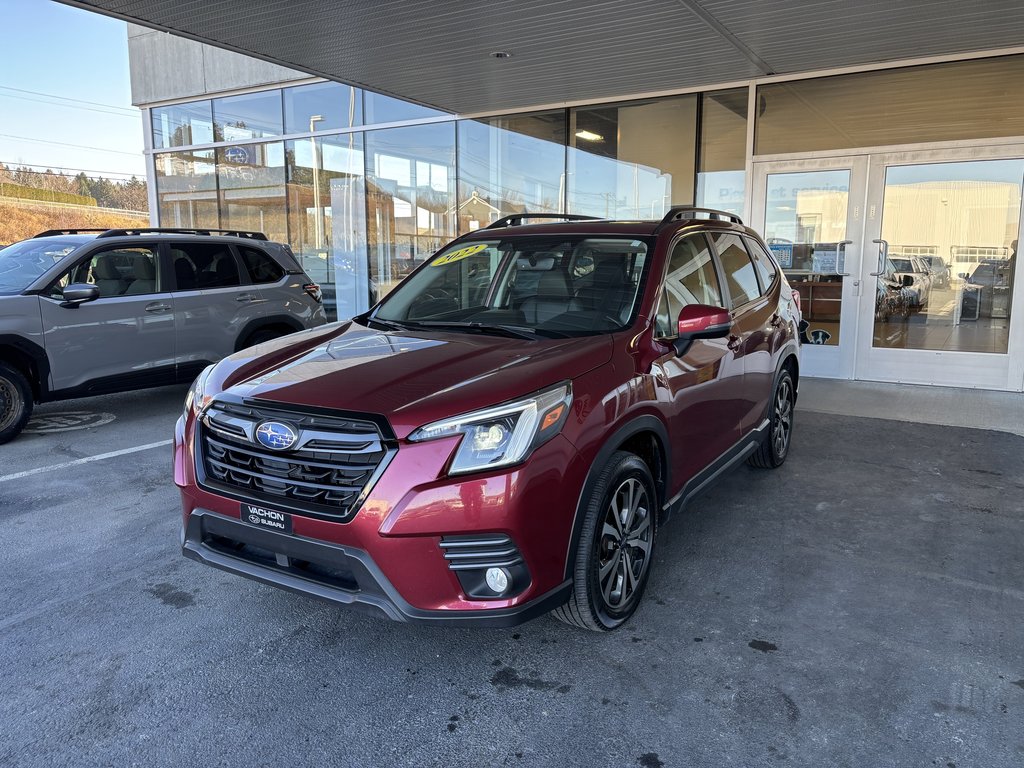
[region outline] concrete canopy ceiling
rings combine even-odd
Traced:
[[[61,0],[70,4],[216,45],[296,69],[464,115],[578,101],[594,102],[631,95],[868,63],[1020,46],[1024,38],[1024,5],[1018,0],[816,0],[478,0],[474,2],[429,0]],[[510,59],[492,58],[496,51],[512,52]]]

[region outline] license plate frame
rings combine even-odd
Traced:
[[[260,505],[243,502],[240,505],[240,519],[244,522],[268,530],[280,533],[291,534],[293,530],[291,514]]]

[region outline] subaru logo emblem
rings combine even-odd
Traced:
[[[274,421],[263,421],[256,427],[255,435],[256,441],[270,450],[281,451],[290,449],[298,440],[299,435],[295,428],[285,423]]]

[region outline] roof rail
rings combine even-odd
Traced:
[[[494,229],[520,225],[525,219],[536,218],[540,218],[567,221],[586,220],[602,220],[602,217],[573,214],[551,213],[534,213],[525,212],[510,215],[503,217],[488,225],[485,229]]]
[[[99,230],[103,232],[98,236],[99,238],[129,236],[148,234],[185,234],[209,236],[215,234],[256,240],[267,241],[265,233],[254,231],[202,228],[176,228],[143,227],[139,228],[130,228]]]
[[[672,206],[668,212],[659,224],[659,228],[671,222],[678,220],[699,217],[688,214],[706,214],[709,219],[724,221],[729,221],[743,226],[743,221],[738,215],[725,211],[714,209],[691,206]]]
[[[33,236],[33,238],[38,238],[63,235],[70,235],[83,233],[98,232],[102,233],[108,231],[108,228],[72,228],[70,229],[52,229],[41,232]]]

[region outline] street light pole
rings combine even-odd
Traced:
[[[323,228],[323,219],[321,214],[319,169],[318,154],[315,138],[311,135],[310,139],[312,152],[314,218],[315,232],[315,247],[318,252],[323,248],[324,237]],[[322,115],[312,115],[309,121],[309,130],[311,134],[315,133],[315,124],[324,119]]]

